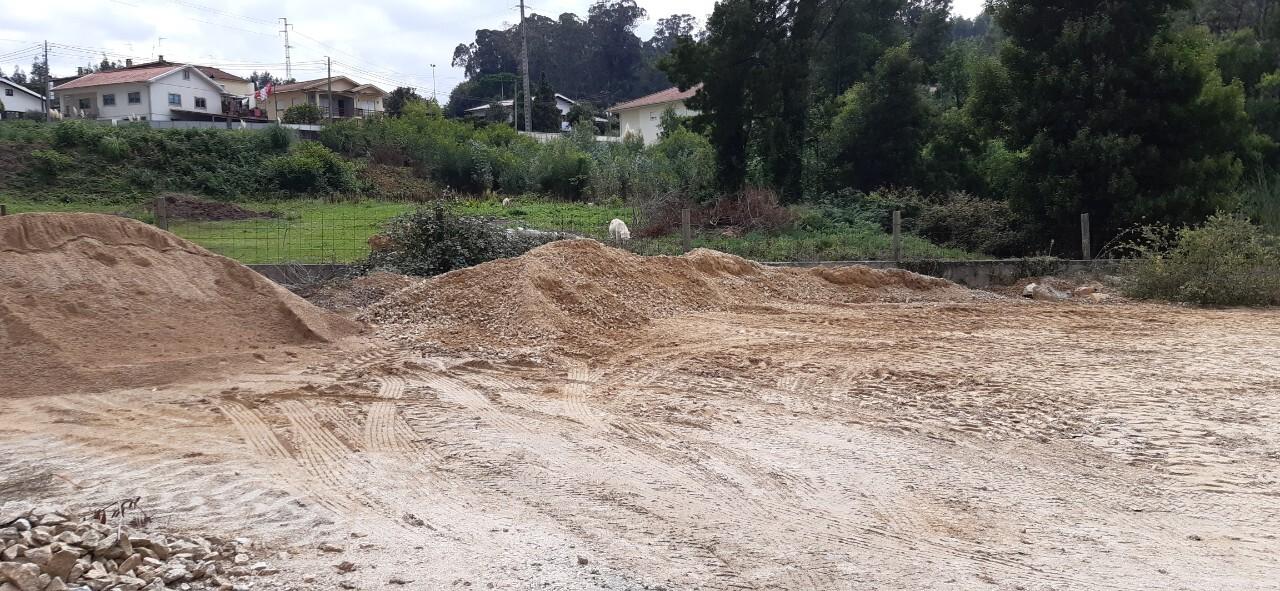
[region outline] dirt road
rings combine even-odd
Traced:
[[[261,588],[332,589],[342,580],[359,589],[1233,589],[1280,589],[1280,312],[1202,311],[1147,305],[1050,305],[1011,303],[876,304],[680,316],[636,332],[625,352],[570,365],[505,364],[430,357],[375,341],[356,351],[290,363],[283,355],[236,379],[94,394],[0,399],[0,498],[87,505],[140,494],[160,526],[255,540],[282,571]],[[333,563],[353,561],[358,570],[338,576]],[[343,547],[341,555],[315,549],[324,541]]]

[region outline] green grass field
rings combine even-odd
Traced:
[[[169,229],[176,234],[243,263],[347,263],[360,260],[368,254],[368,240],[387,220],[424,204],[379,201],[329,202],[318,200],[295,200],[275,202],[236,202],[243,208],[281,213],[279,218],[236,221],[202,222],[174,221]],[[891,237],[874,226],[857,226],[824,231],[755,232],[740,236],[728,236],[712,232],[700,233],[694,236],[693,246],[714,249],[761,261],[880,260],[891,256]],[[566,232],[602,239],[607,237],[607,226],[614,217],[632,223],[633,215],[631,208],[519,198],[507,209],[498,200],[470,200],[456,202],[451,206],[458,214],[493,217],[508,226]],[[11,213],[44,211],[114,213],[151,222],[155,220],[145,203],[74,203],[1,199]],[[913,259],[978,259],[973,253],[939,247],[919,237],[903,236],[904,255]],[[628,246],[638,253],[676,255],[682,251],[678,235],[668,235],[655,239],[634,239]]]

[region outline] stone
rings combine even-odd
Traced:
[[[54,577],[60,578],[64,580],[69,580],[73,569],[76,565],[78,561],[78,557],[77,553],[70,550],[61,550],[51,556],[47,563],[43,567],[44,572]]]
[[[344,551],[343,548],[331,543],[325,543],[319,544],[319,550],[323,552],[336,553],[340,553]]]
[[[62,578],[58,577],[53,577],[47,585],[45,586],[43,591],[66,591],[67,588]]]
[[[13,561],[25,554],[27,547],[21,544],[15,544],[10,546],[0,553],[0,557],[5,561]]]
[[[233,559],[233,563],[237,565],[242,565],[247,564],[250,560],[249,556],[245,554],[241,553],[235,555]]]
[[[134,553],[127,558],[117,567],[116,572],[122,574],[128,574],[140,565],[142,561],[142,557],[139,553]]]
[[[589,560],[585,557],[579,556],[577,558],[577,564],[580,566],[584,566],[589,564]]]
[[[166,544],[159,542],[153,540],[148,549],[155,555],[155,557],[161,560],[167,560],[171,555],[171,548]]]
[[[49,513],[40,518],[40,522],[42,526],[53,526],[65,523],[67,522],[67,518],[59,513]]]
[[[0,583],[0,591],[21,591],[17,586],[13,584],[8,582],[3,582],[5,583]]]
[[[56,542],[65,546],[72,546],[81,544],[83,541],[81,537],[72,531],[63,531],[56,535],[53,539]]]
[[[339,587],[343,589],[356,589],[357,585],[352,582],[343,580],[339,583]]]
[[[19,518],[12,523],[12,527],[13,527],[20,532],[32,530],[32,526],[30,521],[24,518]]]
[[[353,563],[349,561],[344,561],[335,565],[335,567],[339,573],[348,573],[357,570],[357,566]]]
[[[26,560],[39,566],[43,569],[48,563],[56,549],[51,545],[28,549],[23,556]]]
[[[40,568],[34,564],[9,562],[0,562],[0,580],[6,579],[21,591],[42,591],[39,584]]]
[[[185,568],[177,567],[165,571],[162,576],[162,578],[166,584],[169,584],[190,578],[190,574]]]
[[[388,584],[395,585],[399,585],[404,586],[414,581],[411,580],[406,580],[399,577],[393,577],[388,580]]]

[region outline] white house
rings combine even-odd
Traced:
[[[561,114],[561,118],[562,122],[567,121],[567,117],[573,106],[578,103],[562,94],[556,93],[555,95],[557,107]],[[464,110],[464,117],[471,118],[482,118],[487,117],[491,104],[486,104]],[[514,121],[514,112],[513,110],[514,100],[508,99],[509,100],[497,101],[507,112],[507,120],[509,124]]]
[[[681,92],[677,86],[613,106],[610,111],[618,116],[620,134],[623,138],[629,134],[638,136],[648,143],[656,142],[661,133],[661,116],[668,108],[673,109],[676,114],[682,116],[691,116],[699,114],[685,107],[685,101],[690,98],[701,88],[700,84]]]
[[[329,107],[331,99],[333,104],[332,114],[334,118],[360,118],[384,112],[383,99],[389,94],[372,84],[361,84],[345,76],[334,76],[330,78],[323,78],[275,86],[267,101],[259,103],[259,107],[265,109],[267,117],[272,120],[282,119],[285,111],[292,106],[306,103],[318,106],[325,118],[329,116]]]
[[[0,77],[0,101],[4,106],[0,111],[15,113],[25,113],[29,111],[44,112],[42,97],[37,93],[30,90],[25,87],[6,78]],[[4,114],[0,112],[0,117],[9,118]]]
[[[223,115],[222,103],[223,87],[193,65],[167,64],[154,67],[136,67],[89,74],[55,87],[53,91],[58,99],[64,116],[108,120],[136,119],[158,121],[189,120],[210,120]]]

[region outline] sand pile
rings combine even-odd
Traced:
[[[318,309],[238,263],[141,222],[113,216],[90,214],[22,214],[0,218],[0,377],[0,395],[72,392],[167,382],[217,365],[219,356],[247,355],[277,346],[324,342],[356,331],[357,324]]]
[[[864,267],[802,270],[766,267],[741,258],[709,250],[697,250],[681,257],[642,257],[586,239],[550,243],[517,258],[500,260],[443,275],[396,292],[371,308],[365,317],[380,324],[387,336],[463,351],[547,350],[575,355],[624,345],[632,330],[657,320],[696,312],[786,310],[800,304],[835,305],[873,302],[960,301],[997,297],[965,289],[947,281],[898,270],[875,270]]]

